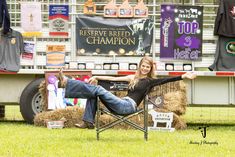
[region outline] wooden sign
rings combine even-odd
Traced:
[[[173,121],[173,112],[164,113],[162,112],[156,112],[156,111],[152,109],[148,111],[149,115],[150,113],[152,117],[152,119],[154,123],[152,127],[148,127],[148,130],[164,131],[168,131],[172,132],[176,129],[171,127],[173,126],[171,126]],[[158,126],[158,124],[165,124],[165,126]]]
[[[87,2],[85,2],[84,7],[83,13],[86,14],[95,14],[96,12],[96,5],[91,1],[93,0],[87,0]]]
[[[144,5],[143,0],[139,0],[138,3],[134,8],[134,17],[147,17],[148,15],[148,7]]]
[[[117,17],[118,15],[118,8],[114,2],[114,0],[111,0],[108,4],[104,6],[104,17]]]
[[[133,17],[133,7],[131,7],[128,1],[129,0],[124,0],[124,2],[119,6],[118,11],[118,17],[122,17],[126,18],[129,17]]]

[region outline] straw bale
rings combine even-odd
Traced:
[[[34,125],[37,126],[46,126],[46,122],[49,121],[65,119],[66,120],[64,125],[66,126],[64,127],[72,127],[75,125],[73,124],[80,123],[82,121],[82,117],[84,110],[83,108],[77,107],[68,107],[65,109],[59,109],[52,111],[45,111],[36,115],[34,119]]]
[[[37,114],[34,119],[34,125],[37,126],[42,126],[46,127],[46,122],[49,121],[65,119],[65,126],[66,128],[75,127],[73,126],[77,123],[80,123],[82,120],[82,116],[84,111],[85,110],[79,107],[68,107],[65,109],[60,109],[52,111],[48,111]],[[185,122],[179,116],[174,113],[173,122],[173,127],[178,130],[185,129],[186,129],[187,126]],[[100,124],[101,126],[109,123],[116,119],[109,115],[103,114],[100,118]],[[140,114],[140,115],[130,118],[130,120],[143,127],[144,122],[143,115],[144,114]],[[132,127],[131,126],[124,123],[119,124],[114,127],[116,129],[132,129]],[[148,115],[148,126],[152,126],[153,125],[153,121],[152,120],[151,115]],[[164,109],[156,109],[156,111],[161,112],[170,112]]]
[[[187,105],[186,90],[186,84],[182,81],[177,81],[154,87],[149,96],[163,95],[164,99],[163,107],[155,110],[161,112],[173,112],[174,114],[173,127],[178,130],[182,129],[186,129],[187,126],[183,119],[179,115],[185,114]],[[39,91],[42,96],[42,107],[44,112],[40,113],[35,116],[34,123],[37,126],[46,126],[46,121],[51,120],[59,120],[62,118],[66,118],[65,127],[74,127],[74,124],[81,122],[82,117],[84,109],[77,107],[68,107],[65,109],[60,109],[53,111],[47,111],[47,99],[46,84],[44,80],[39,87]],[[100,126],[115,120],[112,116],[106,115],[104,114],[100,116],[101,120]],[[139,125],[143,126],[143,114],[133,117],[129,120],[133,121]],[[131,126],[124,124],[126,123],[121,123],[113,128],[123,128],[128,129],[132,128]],[[118,96],[122,97],[126,95],[127,91],[117,91],[112,93]],[[148,120],[148,125],[150,126],[154,125],[150,114]],[[143,102],[142,102],[139,107],[143,107]]]
[[[163,108],[169,111],[176,113],[177,115],[181,115],[185,113],[187,104],[187,101],[186,94],[181,92],[182,91],[178,91],[174,92],[166,93],[164,96],[164,103]]]
[[[177,130],[183,130],[187,128],[187,126],[184,120],[179,116],[174,113],[173,114],[173,118],[172,127],[176,129]],[[100,126],[102,126],[111,122],[115,120],[116,119],[109,115],[101,115],[100,120]],[[141,114],[135,117],[130,118],[130,121],[134,122],[142,127],[143,127],[144,123],[143,114]],[[121,123],[117,125],[112,128],[119,129],[132,129],[133,127],[124,123]],[[153,126],[153,123],[151,115],[149,113],[148,118],[148,126]],[[158,109],[155,111],[162,112],[169,112],[169,111],[162,109]],[[163,124],[162,124],[163,127],[165,125]],[[161,124],[159,125],[160,126],[162,125]]]
[[[186,86],[184,82],[182,81],[175,81],[177,82],[172,82],[158,86],[154,87],[150,93],[149,96],[152,97],[162,96],[164,100],[163,101],[163,108],[167,110],[175,113],[179,115],[181,115],[185,113],[186,111],[187,102],[186,91]]]
[[[39,86],[39,92],[41,95],[41,101],[42,111],[46,111],[48,107],[47,104],[47,94],[46,81],[45,80],[41,82]]]
[[[183,130],[187,129],[187,124],[186,123],[181,117],[174,113],[173,116],[173,124],[172,124],[175,129],[178,130]]]

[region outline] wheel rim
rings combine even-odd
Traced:
[[[35,114],[38,113],[42,112],[42,108],[41,101],[42,98],[40,93],[39,92],[35,94],[32,100],[32,105],[31,103],[33,111]]]

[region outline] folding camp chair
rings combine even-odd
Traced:
[[[148,122],[148,110],[147,105],[144,105],[144,107],[140,109],[137,109],[137,111],[131,114],[125,115],[119,115],[105,108],[101,107],[101,105],[100,101],[96,101],[98,102],[97,107],[96,127],[97,139],[98,141],[99,139],[99,134],[104,131],[110,128],[123,122],[143,132],[144,134],[144,139],[147,140],[148,138],[148,132],[147,128]],[[123,91],[127,90],[127,88],[128,84],[125,82],[121,82],[103,81],[99,81],[99,84],[109,91]],[[101,126],[100,123],[101,120],[100,115],[102,114],[106,114],[111,116],[117,119],[107,124]],[[144,126],[143,127],[139,125],[134,122],[129,120],[132,117],[139,115],[139,114],[143,114],[144,124]],[[148,103],[143,103],[146,104]]]
[[[178,83],[171,82],[166,84],[154,87],[149,91],[147,91],[143,104],[143,107],[139,109],[134,113],[127,115],[119,115],[105,108],[102,108],[101,105],[100,101],[98,101],[97,108],[96,126],[97,140],[99,140],[99,133],[100,133],[110,128],[123,122],[143,132],[144,132],[144,138],[147,142],[148,138],[148,110],[149,110],[148,106],[151,105],[155,108],[162,108],[162,107],[164,103],[163,95],[169,92],[173,92],[179,89],[179,83]],[[129,85],[125,82],[99,81],[99,85],[103,86],[106,89],[110,91],[126,91],[128,86]],[[101,121],[100,116],[102,114],[107,114],[117,119],[110,123],[106,124],[102,126],[100,124]],[[132,117],[139,115],[139,114],[143,114],[144,123],[143,127],[129,120]]]

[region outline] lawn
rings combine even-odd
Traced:
[[[95,130],[80,130],[75,128],[57,129],[51,129],[36,127],[20,122],[1,122],[0,125],[0,156],[9,157],[7,156],[20,157],[36,157],[49,156],[47,157],[59,156],[80,157],[85,156],[89,157],[93,156],[102,157],[124,157],[122,156],[132,157],[143,156],[154,157],[158,156],[171,157],[177,156],[182,157],[192,156],[199,157],[217,157],[221,156],[230,157],[234,156],[235,152],[234,145],[235,147],[235,126],[228,126],[218,127],[210,126],[207,130],[207,135],[205,139],[201,136],[201,133],[198,127],[190,127],[186,130],[182,131],[168,132],[157,132],[153,131],[149,132],[149,139],[146,143],[143,138],[143,133],[135,130],[111,130],[102,133],[100,141],[96,141],[96,134]]]
[[[227,125],[213,125],[216,123],[203,123],[215,117],[209,113],[217,111],[221,114],[226,113],[222,117],[227,118],[228,112],[225,108],[221,109],[211,108],[206,109],[194,108],[189,108],[186,115],[185,114],[186,121],[191,121],[187,130],[171,132],[163,132],[149,131],[149,140],[146,142],[143,137],[143,133],[136,130],[120,130],[114,129],[101,133],[100,137],[100,141],[96,141],[96,134],[95,130],[82,130],[74,128],[56,129],[48,129],[26,124],[21,121],[16,122],[8,121],[0,122],[0,156],[7,157],[55,157],[53,156],[62,157],[81,157],[85,156],[90,157],[140,157],[144,156],[149,157],[179,157],[217,157],[221,156],[226,157],[233,157],[235,153],[234,145],[235,147],[235,127],[234,123],[224,123]],[[205,119],[202,123],[196,125],[192,121],[196,120],[197,114],[195,117],[196,112]],[[204,139],[198,126],[203,126],[203,124],[209,126],[206,130],[206,136]],[[234,108],[228,109],[231,113],[231,117],[234,113]],[[205,110],[205,112],[201,112],[201,110]]]

